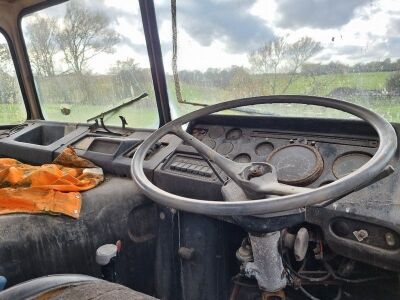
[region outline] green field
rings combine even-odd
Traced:
[[[78,104],[70,105],[71,111],[70,115],[63,115],[60,109],[60,105],[55,104],[52,104],[44,106],[44,112],[46,119],[64,122],[80,123],[86,123],[86,120],[105,111],[113,106],[80,105]],[[120,125],[121,121],[118,115],[123,115],[126,119],[129,127],[153,128],[157,128],[159,121],[158,113],[154,104],[154,109],[144,108],[127,107],[118,113],[111,117],[105,117],[106,124],[113,124]]]
[[[380,96],[378,92],[384,90],[388,77],[392,74],[388,72],[372,72],[370,73],[356,73],[321,75],[313,77],[302,75],[297,75],[285,94],[303,94],[325,96],[329,96],[336,90],[342,88],[348,88],[362,90],[376,90],[378,95],[373,96],[340,96],[344,99],[367,107],[375,111],[391,121],[400,122],[400,97]],[[262,92],[263,86],[254,88],[239,80],[232,86],[224,89],[207,86],[191,85],[181,82],[182,95],[186,101],[211,104],[232,99],[252,96],[267,95],[268,91]],[[97,105],[69,104],[71,111],[70,115],[66,116],[61,113],[61,103],[47,103],[42,106],[46,119],[57,121],[72,122],[85,122],[90,117],[100,113],[109,108],[114,105]],[[327,117],[349,117],[339,112],[317,107],[306,107],[295,105],[269,105],[256,108],[261,112],[290,116]],[[153,128],[158,126],[158,115],[154,100],[145,100],[154,102],[150,105],[125,107],[122,113],[128,121],[129,126],[134,127]],[[22,104],[0,104],[0,124],[17,124],[25,120],[25,113]],[[168,80],[169,93],[172,109],[175,116],[183,114],[200,108],[201,107],[178,103],[176,99],[173,81]],[[287,85],[288,75],[277,76],[277,93]],[[107,121],[108,124],[121,124],[117,114]],[[230,114],[237,114],[237,111],[229,111]]]
[[[85,105],[70,105],[71,111],[70,115],[64,115],[61,113],[60,104],[49,104],[43,106],[43,112],[46,119],[54,121],[77,123],[85,123],[88,118],[101,113],[108,108],[107,106]],[[121,122],[118,115],[123,115],[126,119],[129,127],[152,128],[158,128],[158,113],[156,109],[142,109],[144,108],[137,109],[126,107],[121,113],[106,119],[106,123],[119,125]],[[9,124],[18,124],[26,120],[26,114],[23,107],[19,105],[0,104],[0,125]]]
[[[335,89],[342,88],[351,88],[369,90],[381,90],[385,89],[387,79],[394,73],[392,72],[371,72],[367,73],[355,73],[337,74],[321,75],[313,77],[304,75],[296,75],[288,89],[286,90],[285,94],[313,94],[321,96],[329,96]],[[243,82],[242,86],[234,85],[231,87],[223,89],[207,86],[196,86],[187,84],[181,82],[182,97],[189,101],[207,101],[207,98],[211,96],[217,101],[217,99],[233,99],[235,94],[241,94],[236,89],[244,89],[250,97],[252,92]],[[281,94],[286,86],[288,78],[288,74],[277,75],[276,94]],[[173,82],[169,80],[168,85],[172,93],[176,92]],[[238,84],[242,84],[239,80]],[[270,92],[264,94],[272,94]]]
[[[23,103],[19,103],[15,104],[0,104],[0,125],[16,124],[20,124],[26,120],[26,112]]]
[[[392,72],[371,72],[369,73],[359,73],[337,74],[321,75],[313,77],[302,75],[298,75],[293,79],[292,83],[285,94],[315,95],[327,97],[331,96],[337,98],[337,96],[331,95],[336,89],[347,88],[362,90],[370,90],[381,91],[385,89],[387,79],[392,75]],[[181,88],[183,99],[189,102],[193,102],[207,104],[211,104],[226,100],[245,97],[267,95],[272,94],[267,92],[261,93],[254,89],[250,89],[243,86],[232,86],[231,88],[219,89],[214,87],[200,86],[195,86],[181,82]],[[391,121],[400,122],[400,97],[393,97],[379,96],[369,97],[349,95],[340,97],[339,98],[367,107],[375,111]],[[306,107],[303,105],[281,105],[276,104],[265,106],[259,106],[258,109],[263,112],[280,115],[293,116],[318,117],[347,118],[351,116],[335,110],[317,107]],[[168,86],[170,90],[170,99],[177,114],[183,114],[197,109],[200,107],[191,105],[178,103],[175,96],[175,88],[173,82],[168,82]],[[278,75],[276,88],[277,94],[286,86],[288,77],[286,74]],[[238,113],[230,111],[229,113]]]

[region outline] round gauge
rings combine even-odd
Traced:
[[[229,140],[237,140],[242,137],[242,130],[238,128],[234,128],[234,129],[229,130],[226,135],[226,139]]]
[[[215,127],[210,127],[208,132],[209,136],[209,137],[214,139],[218,138],[224,134],[224,128],[219,126],[213,126]]]
[[[247,163],[251,162],[251,158],[248,154],[244,153],[238,155],[233,159],[235,162],[242,163]]]
[[[216,145],[216,142],[215,141],[211,139],[206,138],[202,140],[203,143],[212,149],[214,149]]]
[[[287,145],[277,149],[270,154],[267,161],[275,167],[277,171],[278,181],[284,183],[294,185],[308,185],[317,179],[323,171],[323,161],[319,152],[314,148],[307,145],[297,144],[293,144],[291,145]]]
[[[366,153],[352,152],[354,153],[348,153],[343,155],[339,157],[334,161],[332,171],[336,178],[341,178],[347,175],[356,170],[362,166],[371,159],[371,155],[370,155]]]
[[[224,155],[228,154],[232,151],[234,147],[232,143],[226,142],[227,143],[223,143],[218,146],[216,150],[219,154]]]
[[[274,147],[270,142],[262,142],[257,145],[255,149],[255,153],[260,156],[266,156],[270,154],[273,151]]]

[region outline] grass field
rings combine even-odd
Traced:
[[[71,111],[70,115],[63,115],[60,109],[60,105],[55,104],[52,104],[44,106],[44,112],[46,119],[64,122],[77,122],[86,123],[86,120],[99,114],[110,108],[114,106],[78,105],[80,104],[70,105]],[[154,104],[154,109],[136,108],[134,106],[125,108],[121,111],[113,116],[105,118],[106,124],[120,125],[122,120],[117,116],[122,115],[126,118],[129,127],[154,128],[158,128],[159,119],[156,106]]]
[[[385,89],[387,79],[391,76],[392,72],[372,72],[368,73],[333,74],[316,76],[312,78],[304,75],[297,75],[288,89],[285,94],[294,94],[313,95],[329,97],[336,89],[343,88],[349,88],[363,90],[374,90],[381,91]],[[234,85],[231,89],[219,89],[214,87],[189,85],[182,82],[181,87],[183,99],[189,102],[197,102],[205,104],[213,104],[221,101],[245,97],[265,95],[268,93],[260,94],[255,90],[248,89],[246,92],[244,87],[239,93]],[[353,96],[351,95],[346,97],[339,97],[345,100],[367,107],[379,113],[386,118],[392,121],[400,122],[400,97],[371,97]],[[276,105],[260,106],[257,109],[263,112],[280,115],[292,116],[321,117],[346,118],[351,116],[335,110],[308,106],[306,109],[304,105]],[[170,93],[170,99],[176,114],[179,115],[198,109],[198,106],[187,105],[178,103],[175,96],[175,88],[173,82],[169,81],[168,85]],[[287,83],[288,75],[278,75],[276,91],[278,95],[284,88]]]
[[[17,103],[15,104],[0,104],[0,125],[16,124],[20,124],[26,120],[26,113],[25,108],[23,103]]]
[[[313,77],[304,75],[296,75],[291,84],[285,93],[288,94],[313,94],[321,96],[329,96],[335,89],[342,88],[349,88],[369,90],[381,90],[385,89],[387,79],[394,73],[392,72],[371,72],[367,73],[355,73],[337,74],[321,75]],[[232,99],[237,89],[246,88],[245,86],[234,86],[224,89],[207,86],[197,86],[191,85],[181,82],[182,97],[189,101],[206,101],[210,96],[217,101],[220,100]],[[286,86],[288,79],[288,74],[277,75],[276,94],[281,94]],[[167,83],[172,93],[175,93],[175,87],[171,80]]]
[[[61,113],[60,104],[48,104],[43,106],[43,112],[46,119],[54,121],[77,123],[86,123],[87,119],[101,113],[109,108],[105,106],[87,105],[70,105],[71,111],[70,115],[64,115]],[[111,124],[120,125],[121,121],[118,116],[122,114],[126,119],[129,127],[152,128],[157,128],[159,121],[158,113],[156,107],[153,109],[142,109],[144,108],[136,109],[127,107],[119,114],[114,115],[110,118],[106,118],[106,124]],[[26,116],[25,109],[19,105],[0,104],[0,125],[9,124],[18,124],[26,120]]]
[[[349,88],[363,90],[375,90],[380,91],[384,89],[387,80],[391,72],[373,72],[369,73],[334,74],[317,76],[313,78],[298,74],[285,94],[304,94],[328,96],[338,88]],[[186,101],[210,104],[237,98],[260,95],[257,91],[240,84],[224,89],[207,86],[193,86],[182,81],[181,85],[183,97]],[[45,116],[48,120],[71,122],[86,122],[87,119],[112,107],[112,105],[94,105],[70,104],[71,112],[67,117],[61,113],[61,104],[50,103],[42,105]],[[400,97],[370,96],[351,96],[341,97],[351,102],[368,107],[391,121],[400,122]],[[279,115],[294,116],[323,117],[349,117],[339,112],[317,107],[307,107],[296,105],[270,105],[256,108],[260,111]],[[158,114],[154,100],[150,100],[154,103],[146,107],[133,105],[124,109],[122,113],[126,118],[130,127],[155,128],[158,124]],[[18,124],[25,120],[25,112],[22,104],[0,104],[0,124]],[[171,108],[175,117],[200,108],[192,105],[177,103],[173,82],[168,80],[169,93],[171,104]],[[279,75],[277,82],[277,93],[287,84],[287,75]],[[106,124],[121,124],[117,114],[108,120]],[[234,115],[238,112],[227,112]]]

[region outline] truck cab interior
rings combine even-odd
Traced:
[[[162,299],[166,300],[335,299],[400,299],[400,225],[398,132],[400,128],[400,10],[395,1],[283,1],[69,0],[0,0],[0,291],[0,299]],[[102,170],[102,183],[90,189],[56,191],[62,196],[74,191],[80,207],[70,215],[51,202],[45,207],[31,200],[28,192],[35,188],[35,181],[16,186],[9,180],[20,166],[56,166],[67,151]],[[17,198],[8,197],[10,191],[24,192],[25,201],[35,203],[29,209]],[[5,162],[11,161],[14,166],[5,168]]]

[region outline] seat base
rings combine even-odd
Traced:
[[[71,300],[75,299],[82,300],[126,300],[130,299],[135,300],[156,300],[156,298],[138,292],[121,285],[109,282],[92,277],[83,275],[71,275],[54,275],[42,277],[25,282],[12,287],[0,293],[0,300],[20,300],[24,299],[51,300]]]

